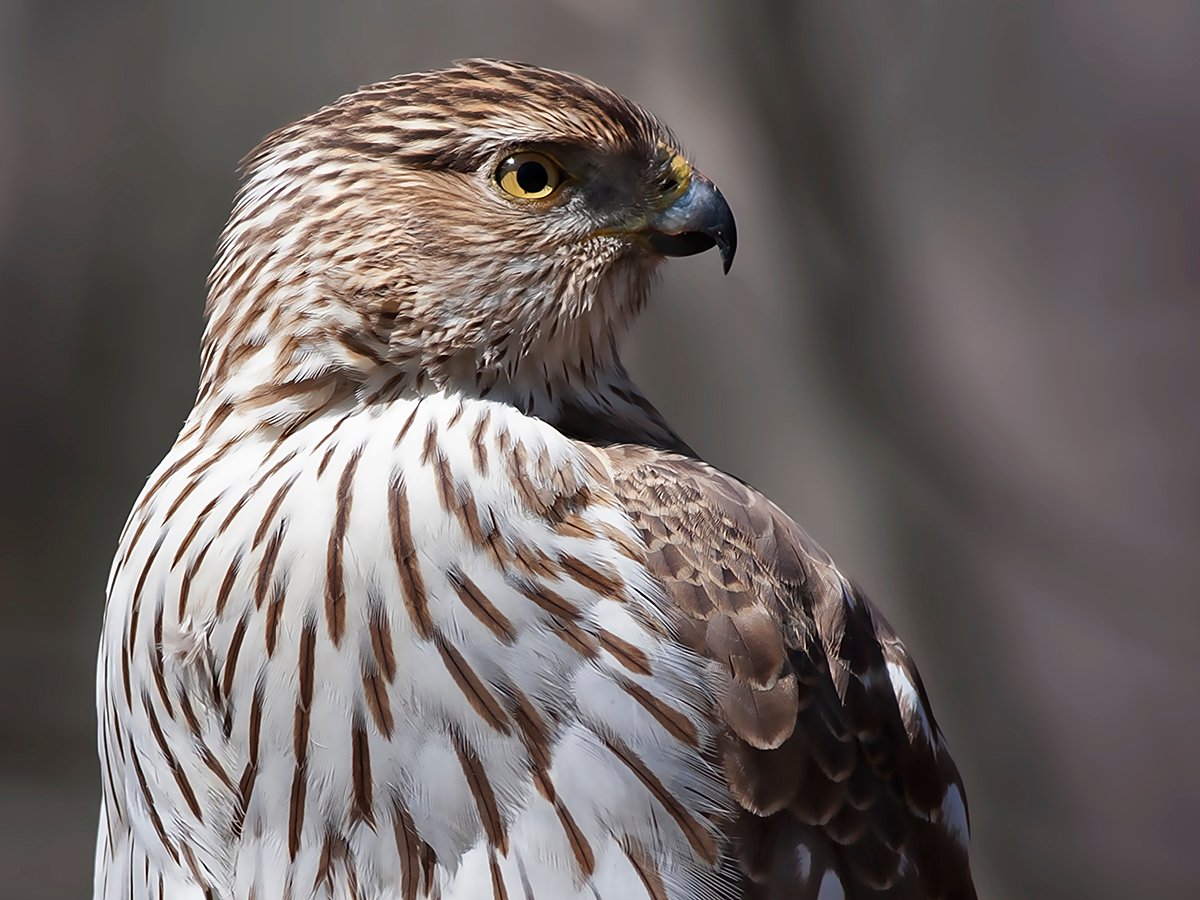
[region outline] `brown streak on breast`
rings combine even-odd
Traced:
[[[224,534],[233,520],[241,511],[249,501],[252,495],[252,489],[245,493],[235,502],[218,527],[217,534]]]
[[[177,496],[168,508],[163,519],[168,520],[177,512],[179,508],[196,489],[203,479],[204,473],[204,469],[197,469],[193,474],[184,488]]]
[[[618,760],[624,764],[668,813],[680,828],[691,847],[709,865],[715,864],[718,854],[718,848],[712,836],[699,821],[693,818],[682,804],[634,752],[616,736],[599,736]]]
[[[487,410],[479,417],[472,431],[470,441],[473,463],[476,470],[480,475],[484,476],[488,475],[488,452],[485,440],[485,433],[490,421],[491,411]]]
[[[294,754],[299,759],[305,755],[308,734],[309,716],[315,685],[315,650],[316,634],[315,625],[310,618],[303,624],[298,650],[298,683],[299,691],[294,732]]]
[[[230,777],[224,768],[215,756],[210,748],[202,745],[199,749],[202,760],[205,764],[221,782],[230,793],[234,793],[236,789]]]
[[[180,708],[187,726],[193,737],[199,741],[202,735],[200,723],[194,711],[186,690],[181,690],[179,694],[179,700]]]
[[[338,447],[336,443],[330,445],[324,452],[318,465],[316,473],[319,479],[323,475]]]
[[[386,683],[377,670],[372,666],[363,671],[363,686],[368,708],[379,732],[386,738],[391,739],[394,727],[394,720],[387,691]]]
[[[177,613],[177,621],[183,622],[185,617],[192,584],[195,574],[206,555],[213,542],[211,537],[189,565],[181,577]]]
[[[389,620],[381,604],[376,603],[372,606],[369,618],[369,627],[373,653],[379,670],[389,683],[395,678],[396,668],[396,660]]]
[[[585,631],[575,622],[565,621],[556,617],[552,621],[552,631],[565,643],[581,656],[587,659],[594,659],[598,654],[598,644],[594,637]]]
[[[393,549],[398,568],[406,608],[417,632],[423,639],[429,639],[433,634],[433,626],[429,616],[425,587],[411,531],[410,512],[403,480],[397,472],[390,489],[388,509]]]
[[[115,727],[115,724],[119,719],[117,711],[115,699],[110,694],[108,708],[108,720],[111,727],[105,731],[106,735],[110,734],[115,737],[119,756],[122,762],[126,759],[126,751],[121,729]]]
[[[484,534],[487,548],[498,566],[503,572],[513,561],[514,557],[503,535],[501,534],[492,512],[489,508],[485,513],[490,521],[490,528],[485,526]]]
[[[594,566],[588,564],[570,554],[564,554],[559,557],[558,563],[574,581],[604,597],[620,601],[624,599],[623,594],[623,582],[615,572],[605,572]]]
[[[531,577],[554,578],[557,574],[554,562],[550,556],[534,547],[531,543],[520,541],[514,541],[509,559],[510,565],[515,565],[523,569],[525,574]]]
[[[537,488],[529,476],[527,459],[524,446],[520,441],[513,443],[511,451],[507,457],[508,465],[508,472],[512,483],[528,511],[535,515],[540,517],[544,515],[548,506],[539,496]]]
[[[422,453],[420,458],[423,465],[430,465],[438,454],[437,438],[438,432],[437,423],[435,419],[431,419],[428,423],[422,449]]]
[[[551,469],[541,480],[543,484],[551,485],[544,496],[549,500],[545,515],[546,519],[552,526],[585,507],[592,501],[592,490],[586,485],[578,482],[573,471],[559,467]],[[539,459],[548,461],[548,456],[544,454]]]
[[[690,746],[698,746],[698,736],[694,725],[684,713],[672,708],[641,685],[627,678],[620,678],[618,684],[637,702],[675,739]]]
[[[334,525],[329,540],[327,554],[325,604],[326,620],[331,639],[335,647],[339,645],[345,626],[345,607],[346,595],[344,577],[343,551],[353,500],[352,484],[362,453],[361,447],[353,452],[344,469],[338,483]]]
[[[588,540],[594,540],[599,536],[588,521],[577,513],[571,513],[564,516],[552,524],[552,529],[561,536]]]
[[[235,627],[225,657],[221,686],[221,692],[227,700],[231,695],[236,667],[240,652],[247,629],[247,617],[242,616]]]
[[[478,512],[473,494],[469,491],[463,491],[461,502],[455,504],[451,510],[458,520],[468,538],[474,546],[484,549],[489,547],[488,537],[485,533]]]
[[[492,884],[493,900],[508,900],[508,896],[503,877],[495,851],[494,847],[488,846],[488,855],[490,878]]]
[[[121,661],[124,692],[127,706],[131,706],[132,702],[131,697],[131,688],[130,665],[129,650],[128,641],[123,641],[121,648]],[[116,733],[120,734],[119,729]]]
[[[136,509],[140,511],[148,507],[157,493],[165,483],[169,479],[195,458],[205,446],[203,443],[198,443],[165,470],[153,484],[144,494]],[[137,544],[137,535],[130,544],[130,549]],[[138,530],[138,535],[145,525],[146,519],[143,519],[142,525]]]
[[[398,432],[394,442],[394,446],[398,447],[410,429],[414,422],[421,405],[422,399],[417,401],[409,415]]]
[[[310,453],[314,454],[318,450],[328,441],[329,441],[340,428],[357,410],[351,409],[336,420],[333,424],[328,432],[312,447]]]
[[[605,629],[599,629],[598,636],[600,646],[614,656],[621,665],[630,671],[639,675],[648,676],[653,674],[649,661],[644,653],[640,648]]]
[[[192,876],[193,881],[204,890],[205,896],[205,900],[210,900],[211,896],[211,889],[206,886],[206,880],[195,857],[194,853],[187,842],[184,841],[180,843],[180,851],[183,857],[184,862]]]
[[[428,843],[421,842],[421,853],[422,883],[424,892],[430,895],[429,900],[440,900],[440,891],[434,895],[434,881],[436,873],[437,861],[436,853]]]
[[[282,614],[286,594],[284,585],[278,581],[273,584],[271,601],[268,603],[264,628],[267,656],[271,657],[275,649],[277,642],[278,629]]]
[[[256,609],[261,609],[267,596],[282,542],[287,522],[282,520],[267,542],[258,570],[254,590],[254,603]]]
[[[275,518],[284,500],[299,476],[298,472],[283,482],[268,505],[253,536],[251,547],[255,549],[262,540]]]
[[[230,595],[239,570],[242,557],[240,549],[232,559],[219,588],[214,607],[214,619],[220,619]]]
[[[210,416],[198,438],[198,442],[202,445],[207,445],[220,427],[234,412],[234,405],[223,401],[218,404],[216,411]],[[234,437],[229,439],[222,447],[220,453],[222,452],[238,438]]]
[[[157,717],[154,712],[153,705],[149,694],[143,694],[142,699],[144,709],[151,732],[167,766],[173,777],[187,806],[198,822],[203,823],[203,816],[195,793],[182,768],[167,742]]]
[[[624,557],[641,564],[645,564],[645,547],[613,525],[603,524],[600,529],[603,535]]]
[[[146,779],[136,749],[132,754],[132,759],[138,784],[152,824],[161,843],[175,862],[179,864],[179,857],[176,849],[167,836],[160,817],[150,795]]]
[[[657,868],[650,854],[640,847],[622,847],[624,852],[646,890],[650,900],[669,900],[662,874]]]
[[[299,849],[302,833],[305,814],[307,782],[306,759],[297,762],[294,772],[289,798],[288,841],[289,858],[294,861]]]
[[[121,560],[120,566],[122,569],[127,565],[130,558],[140,541],[142,535],[149,522],[151,516],[149,512],[141,514],[140,521],[127,545]]]
[[[299,692],[294,714],[293,737],[293,753],[296,760],[289,801],[288,843],[290,858],[294,860],[299,848],[306,808],[307,776],[307,749],[311,706],[315,683],[315,657],[316,625],[310,617],[303,625],[298,653]]]
[[[224,495],[224,491],[210,500],[200,512],[179,546],[172,561],[172,568],[176,567],[190,546],[196,535],[215,507]]]
[[[328,893],[332,893],[333,860],[335,855],[334,840],[340,840],[340,836],[336,836],[330,831],[326,831],[322,844],[315,877],[312,888],[312,893],[316,893],[318,886],[324,881]]]
[[[541,583],[521,580],[516,585],[519,592],[547,612],[561,619],[568,621],[577,621],[580,616],[578,608],[568,600],[550,588]]]
[[[435,450],[432,459],[438,498],[444,510],[453,513],[459,506],[456,494],[456,490],[448,459],[439,450]]]
[[[168,717],[174,720],[174,709],[168,694],[165,678],[162,639],[163,603],[161,599],[156,605],[154,624],[154,635],[152,651],[152,672],[154,680]]]
[[[206,459],[192,470],[193,477],[202,476],[212,467],[225,457],[226,453],[239,441],[237,435],[228,438]],[[234,407],[223,404],[213,419],[219,424],[232,413]],[[208,446],[209,438],[205,436],[200,442],[203,446]],[[207,428],[205,433],[209,433]]]
[[[448,580],[466,609],[488,628],[496,637],[506,644],[512,643],[516,637],[516,631],[510,620],[494,605],[469,576],[456,568],[451,568],[447,573]]]
[[[108,736],[108,730],[114,723],[105,722],[105,728],[101,730],[102,755],[106,779],[104,780],[102,789],[109,854],[110,860],[115,859],[116,846],[113,841],[113,827],[114,821],[119,819],[124,821],[127,814],[124,808],[125,802],[124,798],[118,798],[115,792],[115,785],[118,783],[114,780],[113,769],[112,752]]]
[[[481,718],[497,731],[506,734],[510,733],[511,721],[498,700],[461,654],[443,635],[435,632],[433,639],[446,668],[460,690]]]
[[[483,765],[471,747],[455,734],[453,741],[468,786],[475,800],[481,822],[490,845],[499,848],[502,854],[508,855],[508,844],[506,826],[498,808],[495,796]]]
[[[400,900],[417,900],[419,887],[420,871],[420,839],[416,831],[411,815],[401,799],[397,796],[393,802],[393,829],[397,851],[401,866]]]
[[[364,821],[374,830],[375,822],[369,741],[367,733],[360,723],[356,722],[352,728],[352,760],[353,804],[351,812],[351,821]]]
[[[564,831],[576,862],[585,877],[589,877],[595,872],[595,857],[593,849],[566,806],[561,800],[556,798],[553,802],[555,813]]]
[[[326,384],[326,378],[322,376],[299,378],[288,381],[273,381],[246,392],[238,398],[238,406],[245,410],[261,409],[295,398],[302,398],[312,394],[314,390]]]
[[[140,575],[132,597],[129,624],[127,634],[131,654],[136,647],[139,630],[138,626],[142,593],[151,567],[164,541],[166,534],[165,529],[159,536],[148,556]]]
[[[292,450],[265,471],[241,497],[235,503],[218,527],[218,534],[223,534],[235,518],[266,481],[282,468],[288,462],[296,456],[297,450]]]
[[[526,695],[517,689],[511,688],[515,704],[513,716],[519,730],[523,745],[529,755],[535,787],[544,798],[553,801],[556,793],[548,774],[551,763],[549,735],[545,723]]]

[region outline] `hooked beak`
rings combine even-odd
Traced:
[[[736,227],[731,209],[720,192],[711,181],[693,170],[687,189],[669,206],[651,218],[646,224],[644,232],[652,251],[667,256],[687,256],[702,252],[716,246],[720,252],[724,272],[728,273],[733,261],[737,244]]]

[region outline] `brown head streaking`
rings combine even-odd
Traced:
[[[361,90],[267,138],[245,161],[247,180],[226,233],[213,275],[204,352],[204,390],[234,399],[276,385],[292,393],[301,385],[366,380],[383,368],[418,385],[504,392],[513,399],[545,401],[546,393],[581,391],[616,364],[618,341],[644,302],[651,273],[663,254],[694,253],[719,241],[728,266],[736,246],[732,217],[721,195],[681,157],[667,128],[630,101],[582,78],[498,62],[476,60],[447,71],[403,77]]]
[[[573,75],[493,60],[370,85],[269,136],[253,153],[211,278],[199,393],[181,434],[134,506],[114,562],[100,653],[98,700],[103,797],[95,897],[580,898],[619,900],[876,897],[971,898],[965,796],[913,662],[882,616],[785,514],[751,488],[701,462],[628,379],[618,348],[662,258],[718,249],[727,270],[737,245],[730,206],[656,118],[613,92]]]

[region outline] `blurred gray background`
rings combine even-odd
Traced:
[[[205,273],[235,189],[235,163],[266,132],[366,82],[472,55],[506,56],[585,73],[645,103],[669,121],[736,211],[742,243],[732,276],[721,280],[714,256],[675,262],[632,342],[629,365],[680,430],[709,459],[758,485],[801,521],[880,602],[917,657],[969,788],[976,867],[983,897],[1200,897],[1200,596],[1200,51],[1200,5],[1184,2],[979,2],[645,3],[630,1],[380,3],[5,0],[0,6],[0,464],[4,476],[0,525],[0,895],[13,898],[68,898],[88,895],[98,784],[93,752],[93,661],[108,563],[127,509],[188,411],[194,390]]]

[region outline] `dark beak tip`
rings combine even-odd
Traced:
[[[736,231],[732,231],[728,234],[720,235],[716,237],[716,243],[722,262],[723,274],[728,275],[730,271],[735,257],[737,246],[737,240]]]

